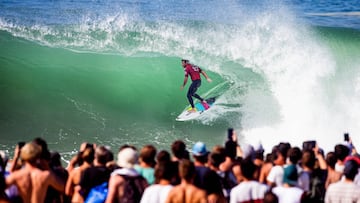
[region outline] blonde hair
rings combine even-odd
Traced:
[[[32,164],[34,164],[40,156],[42,152],[42,150],[41,146],[37,145],[36,143],[30,142],[28,143],[27,143],[21,148],[20,157],[22,160],[23,161],[28,162]]]

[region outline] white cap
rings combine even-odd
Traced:
[[[127,168],[133,168],[133,166],[137,163],[138,159],[138,155],[137,151],[132,148],[128,147],[123,149],[118,153],[117,159],[117,163],[120,167]]]

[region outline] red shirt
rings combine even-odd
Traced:
[[[185,71],[185,76],[188,77],[186,76],[190,75],[192,81],[201,79],[201,78],[200,74],[202,70],[201,69],[200,67],[190,64],[187,64],[184,69]]]

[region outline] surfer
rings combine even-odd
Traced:
[[[185,76],[183,84],[181,87],[181,91],[187,83],[188,77],[190,75],[192,82],[188,90],[187,95],[188,100],[192,108],[188,111],[191,112],[196,112],[196,110],[194,106],[193,98],[191,97],[194,97],[198,99],[202,102],[207,102],[197,94],[196,93],[197,89],[201,86],[201,77],[200,73],[206,78],[208,82],[212,82],[212,81],[205,72],[199,67],[195,65],[189,63],[189,61],[185,59],[182,59],[181,62],[185,72]]]

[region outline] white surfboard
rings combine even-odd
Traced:
[[[195,105],[196,112],[191,112],[187,111],[192,108],[190,106],[186,108],[185,109],[176,119],[178,121],[185,121],[192,120],[196,118],[202,114],[203,113],[210,109],[211,107],[215,102],[215,97],[207,99],[205,104],[200,102],[196,103],[195,103],[194,107]]]

